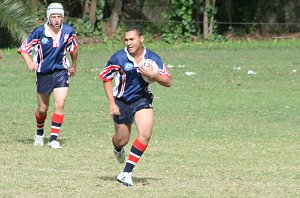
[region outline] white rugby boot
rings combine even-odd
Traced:
[[[34,138],[34,146],[43,146],[44,145],[44,141],[45,135],[35,135]]]
[[[52,140],[52,141],[48,143],[49,148],[55,149],[59,149],[62,148],[59,142],[55,140]]]
[[[117,177],[117,181],[123,184],[128,187],[129,187],[133,186],[132,175],[132,173],[125,172],[121,172]]]

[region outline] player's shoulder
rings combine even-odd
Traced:
[[[74,27],[72,25],[66,24],[64,22],[63,27],[63,29],[67,31],[74,31]]]
[[[41,25],[37,27],[32,31],[32,33],[39,34],[44,33],[45,29],[45,26],[43,25]]]
[[[72,29],[73,29],[73,26],[69,24],[65,23],[63,23],[63,27],[67,29],[67,28]]]
[[[156,61],[157,62],[161,62],[162,61],[159,55],[151,50],[151,49],[146,48],[146,52],[145,57],[146,59],[150,59]]]
[[[114,53],[111,57],[111,59],[119,59],[126,58],[126,53],[124,49],[123,49],[121,50],[120,50]]]
[[[146,48],[146,55],[156,57],[161,57],[159,55],[150,49]]]

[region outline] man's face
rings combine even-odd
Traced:
[[[132,56],[136,55],[139,50],[143,48],[143,44],[144,38],[142,35],[140,36],[137,31],[133,30],[134,31],[125,32],[124,37],[124,42],[126,46],[128,51]]]
[[[62,16],[59,14],[53,14],[49,17],[50,23],[54,29],[60,29],[62,22]]]

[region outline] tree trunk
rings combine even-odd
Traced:
[[[205,0],[205,7],[203,17],[203,32],[204,40],[208,40],[209,38],[208,22],[208,8],[210,1],[211,0]]]
[[[89,9],[89,18],[90,22],[94,25],[93,26],[95,25],[96,17],[97,4],[97,0],[92,0],[91,5]]]
[[[83,16],[83,20],[87,13],[89,16],[89,8],[90,10],[88,3],[88,2],[89,1],[85,0],[83,2],[83,14],[82,18]]]
[[[209,37],[213,34],[214,20],[214,15],[213,13],[210,17],[209,32]],[[214,6],[215,6],[215,0],[211,0],[211,5]]]
[[[115,0],[114,6],[112,10],[112,13],[106,25],[105,29],[107,36],[111,37],[115,33],[116,33],[119,21],[119,17],[121,14],[122,4],[122,0]]]
[[[212,13],[208,13],[209,6],[215,6],[215,0],[205,0],[205,8],[203,16],[203,32],[204,40],[208,40],[211,36],[213,34],[214,20],[214,14]]]

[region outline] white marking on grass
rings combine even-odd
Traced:
[[[185,75],[190,76],[197,74],[194,72],[187,71],[189,72],[185,72]]]
[[[256,75],[257,73],[256,72],[252,70],[248,70],[247,74],[250,75]]]

